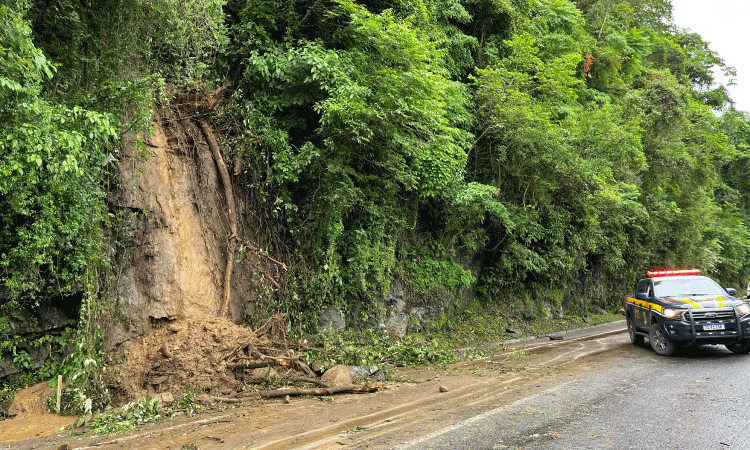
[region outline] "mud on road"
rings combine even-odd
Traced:
[[[288,404],[281,400],[256,401],[234,406],[216,406],[199,415],[178,417],[137,429],[125,435],[103,437],[87,435],[51,434],[21,441],[11,432],[23,424],[16,419],[0,423],[0,449],[57,449],[66,444],[72,449],[319,449],[389,449],[407,441],[431,434],[493,408],[534,394],[561,377],[573,377],[589,368],[591,363],[607,358],[607,351],[628,345],[623,321],[557,335],[554,341],[548,336],[530,340],[508,342],[485,349],[492,356],[441,366],[395,368],[385,389],[369,394],[346,394],[329,397],[292,398]]]

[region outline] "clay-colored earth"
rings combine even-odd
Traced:
[[[235,406],[217,405],[201,414],[190,417],[182,416],[138,429],[126,435],[101,437],[84,434],[50,434],[50,428],[28,429],[23,433],[16,432],[19,420],[0,422],[0,449],[57,449],[65,443],[73,449],[179,449],[188,448],[211,449],[263,449],[392,448],[394,434],[402,440],[433,432],[459,420],[463,420],[497,405],[526,395],[555,377],[570,376],[581,370],[581,361],[593,355],[604,354],[613,346],[626,345],[623,335],[624,323],[618,322],[567,335],[563,340],[551,340],[547,337],[503,344],[489,351],[493,356],[442,366],[425,366],[393,369],[385,389],[369,394],[346,394],[327,397],[308,397],[292,398],[288,404],[283,400],[255,401]]]

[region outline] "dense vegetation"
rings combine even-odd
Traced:
[[[646,268],[657,266],[697,266],[729,285],[748,280],[748,192],[742,175],[747,159],[744,113],[733,110],[725,88],[714,85],[714,70],[732,72],[698,35],[671,27],[671,5],[665,0],[590,1],[544,0],[227,2],[228,70],[238,88],[237,111],[245,122],[245,156],[254,162],[285,226],[286,242],[305,256],[306,270],[299,277],[307,308],[333,304],[345,310],[386,293],[392,280],[398,277],[424,297],[473,282],[484,301],[516,304],[518,311],[534,310],[542,301],[571,308],[612,305]],[[467,255],[480,262],[481,271],[471,274],[459,262]]]
[[[286,254],[291,268],[279,309],[319,312],[327,305],[358,314],[363,324],[375,324],[367,311],[399,279],[418,302],[471,286],[480,301],[507,304],[517,313],[533,315],[545,304],[578,311],[615,306],[644,269],[659,266],[697,266],[726,285],[744,285],[750,278],[750,162],[750,115],[734,108],[725,88],[714,83],[715,71],[733,72],[700,36],[672,25],[670,0],[101,0],[0,0],[0,283],[0,336],[5,352],[15,354],[7,315],[18,304],[84,292],[84,298],[104,295],[101,282],[109,269],[104,242],[118,218],[105,202],[124,131],[148,128],[150,100],[165,82],[186,90],[230,84],[230,95],[212,120],[233,131],[223,139],[244,158],[258,192],[273,218],[273,252]]]

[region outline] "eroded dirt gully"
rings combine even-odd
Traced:
[[[109,388],[115,405],[161,394],[176,396],[189,386],[211,395],[227,395],[248,381],[249,373],[240,373],[232,367],[232,357],[259,360],[281,356],[287,351],[283,334],[270,329],[263,333],[236,324],[269,316],[275,290],[283,287],[284,262],[261,250],[266,242],[261,208],[249,188],[252,171],[238,167],[230,177],[223,159],[237,157],[238,151],[225,142],[219,142],[211,123],[213,109],[221,99],[226,85],[215,91],[184,92],[167,86],[155,109],[152,134],[147,137],[127,134],[118,165],[120,186],[108,199],[112,211],[121,211],[126,227],[112,256],[118,271],[116,288],[118,301],[105,328],[109,366],[117,369]],[[243,249],[242,258],[234,258],[238,243]]]
[[[393,369],[385,389],[372,394],[349,394],[317,398],[292,398],[288,404],[282,400],[256,401],[236,406],[212,406],[207,412],[191,417],[179,417],[141,428],[124,435],[101,437],[86,435],[54,434],[21,441],[13,439],[11,422],[0,423],[0,449],[57,449],[62,445],[69,445],[71,449],[326,449],[390,449],[405,441],[438,431],[458,422],[541,391],[561,378],[573,377],[588,370],[607,358],[612,348],[629,347],[623,321],[562,334],[562,340],[552,340],[548,337],[500,344],[489,351],[493,356],[442,366],[428,366]]]

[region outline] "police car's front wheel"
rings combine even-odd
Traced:
[[[750,340],[745,340],[737,343],[727,344],[726,346],[730,351],[736,354],[746,354],[750,352]]]
[[[670,356],[674,352],[676,347],[674,342],[666,338],[661,327],[658,323],[654,323],[650,328],[649,333],[649,339],[652,347],[655,353],[662,356]]]

